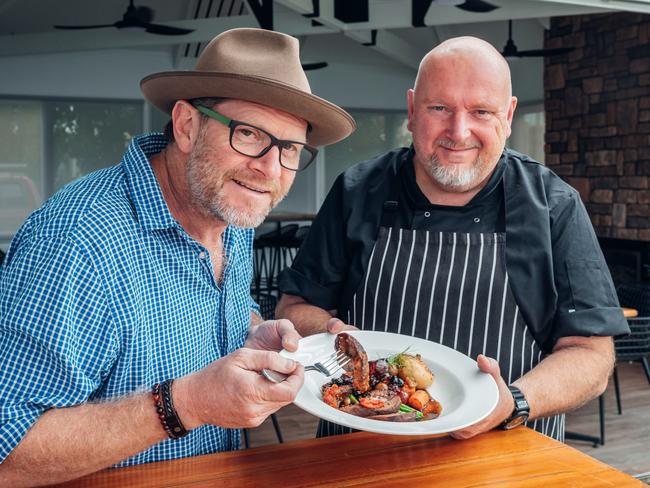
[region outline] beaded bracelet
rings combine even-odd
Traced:
[[[161,421],[163,427],[170,439],[178,439],[188,434],[188,432],[183,425],[173,405],[171,394],[171,387],[174,380],[167,380],[152,386],[152,394],[157,413]]]

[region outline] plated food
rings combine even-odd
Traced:
[[[352,415],[330,406],[323,401],[322,386],[331,380],[320,373],[305,373],[305,381],[294,402],[299,407],[311,414],[333,423],[359,430],[395,435],[428,435],[452,432],[473,424],[485,418],[494,408],[498,401],[498,388],[492,376],[480,371],[475,361],[464,354],[434,342],[421,338],[379,331],[351,330],[346,332],[361,344],[370,359],[389,358],[405,352],[414,356],[416,352],[435,375],[432,385],[426,388],[430,395],[444,407],[438,418],[430,420],[411,422],[384,421],[379,419]],[[307,366],[331,357],[335,348],[336,334],[322,333],[301,338],[297,351],[280,351],[282,356],[293,359]]]
[[[327,405],[349,414],[370,419],[395,422],[409,422],[433,419],[441,415],[442,409],[440,402],[432,398],[427,390],[434,382],[434,375],[419,354],[415,355],[409,354],[405,351],[394,355],[370,361],[362,345],[351,334],[339,333],[335,340],[335,348],[353,360],[345,367],[343,375],[321,386],[322,399]]]

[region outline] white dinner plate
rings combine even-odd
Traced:
[[[498,399],[498,389],[495,381],[490,375],[479,371],[476,361],[463,354],[445,346],[419,338],[385,332],[363,331],[349,331],[365,349],[369,360],[384,358],[408,350],[408,354],[420,354],[435,376],[435,382],[427,389],[432,397],[442,404],[442,413],[438,418],[424,421],[412,422],[394,422],[374,420],[351,415],[329,406],[322,400],[321,386],[330,380],[318,372],[305,372],[305,382],[294,402],[300,408],[320,418],[355,429],[379,433],[403,435],[434,434],[451,432],[473,424],[485,418],[496,406]],[[301,338],[297,352],[280,351],[282,355],[308,365],[325,359],[334,352],[335,334],[323,333]]]

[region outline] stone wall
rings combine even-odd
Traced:
[[[650,16],[630,13],[616,13],[553,18],[545,39],[545,48],[576,47],[571,53],[545,57],[546,164],[580,192],[599,236],[635,240],[650,241]]]

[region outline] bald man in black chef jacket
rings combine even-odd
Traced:
[[[498,427],[510,429],[523,423],[555,439],[564,440],[564,413],[603,393],[615,360],[612,335],[628,333],[604,259],[579,194],[542,165],[505,147],[517,101],[512,92],[508,63],[491,45],[474,37],[448,39],[428,53],[421,62],[413,90],[408,91],[408,126],[414,142],[410,148],[400,148],[350,168],[336,180],[293,264],[280,278],[282,296],[276,315],[290,319],[302,335],[351,328],[397,332],[441,343],[477,359],[480,370],[494,376],[499,388],[499,403],[487,418],[451,435],[462,440]],[[321,421],[318,436],[349,432],[347,428]]]

